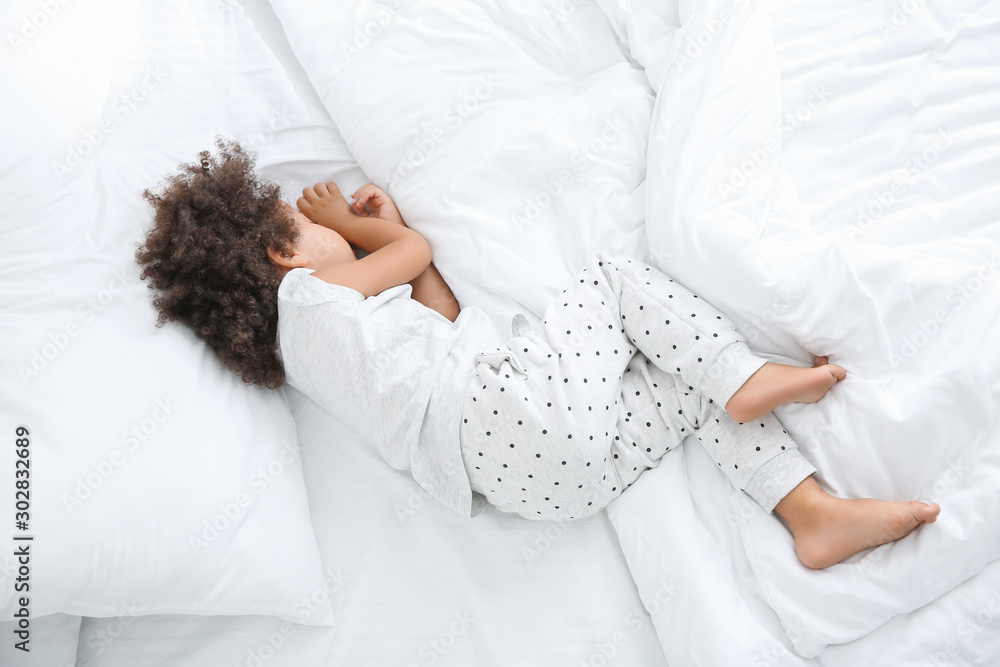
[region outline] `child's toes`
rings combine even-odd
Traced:
[[[927,523],[931,523],[935,522],[940,512],[940,507],[937,503],[929,504],[915,501],[916,505],[914,509],[914,517],[920,521]]]

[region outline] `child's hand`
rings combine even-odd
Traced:
[[[297,200],[296,205],[301,212],[309,219],[337,231],[345,221],[357,217],[334,181],[326,183],[318,183],[303,189],[303,196]]]
[[[401,224],[405,224],[397,208],[385,192],[373,184],[366,184],[351,195],[353,201],[352,209],[355,214],[364,217],[376,217]]]

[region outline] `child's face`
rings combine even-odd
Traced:
[[[282,204],[293,219],[299,234],[294,246],[294,252],[290,266],[272,256],[272,261],[290,268],[297,266],[313,269],[318,269],[323,266],[357,260],[349,243],[336,231],[311,221],[297,209],[282,201]]]

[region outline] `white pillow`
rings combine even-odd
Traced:
[[[281,68],[237,7],[191,2],[182,9],[127,6],[129,31],[145,35],[141,43],[122,39],[114,50],[75,49],[80,40],[102,44],[116,41],[121,28],[98,12],[70,5],[20,54],[19,69],[0,71],[7,94],[22,101],[2,129],[0,248],[0,367],[5,371],[0,387],[0,491],[5,519],[0,566],[0,614],[8,620],[26,601],[33,620],[53,613],[116,617],[127,613],[268,614],[304,624],[333,622],[301,470],[296,430],[283,393],[247,387],[186,329],[172,325],[155,329],[156,315],[132,254],[153,214],[138,193],[211,144],[217,127],[226,129],[260,151],[272,175],[282,175],[279,163],[289,163],[288,175],[327,149],[336,131],[296,95]],[[30,461],[27,505],[24,531],[15,525],[15,460]],[[29,547],[30,590],[15,591],[16,547]],[[16,450],[16,426],[27,426],[28,446]],[[313,162],[312,168],[326,178],[331,163]],[[33,541],[14,541],[12,536],[33,536]]]
[[[154,327],[156,313],[126,246],[114,249],[95,241],[94,225],[121,229],[132,216],[150,218],[134,194],[129,198],[99,175],[97,163],[61,190],[65,196],[48,204],[3,192],[14,218],[34,222],[7,230],[5,247],[18,260],[0,267],[0,298],[11,307],[2,316],[4,339],[0,354],[8,378],[0,387],[6,442],[0,457],[11,524],[5,554],[9,566],[18,547],[30,551],[30,607],[33,617],[56,612],[97,616],[120,614],[124,604],[138,613],[273,614],[301,622],[328,623],[329,606],[302,611],[299,599],[325,595],[317,547],[310,522],[294,424],[283,395],[246,386],[185,329],[178,326]],[[15,455],[28,463],[27,475],[18,480],[26,494],[24,531],[13,525]],[[0,586],[0,608],[7,619],[20,605],[13,585]],[[92,232],[78,241],[66,221]],[[61,229],[64,240],[35,231]],[[76,254],[73,246],[82,241],[91,251]],[[10,535],[35,537],[33,541],[9,541]],[[92,198],[89,193],[107,191],[108,197]]]

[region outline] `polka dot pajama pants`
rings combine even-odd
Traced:
[[[637,261],[598,254],[545,314],[541,326],[509,341],[505,347],[476,356],[476,370],[463,406],[462,451],[472,488],[500,510],[536,519],[581,518],[599,511],[689,435],[696,437],[735,486],[749,494],[767,511],[814,470],[772,414],[741,425],[723,410],[732,395],[765,361],[752,354],[731,322],[711,306],[656,269]]]

